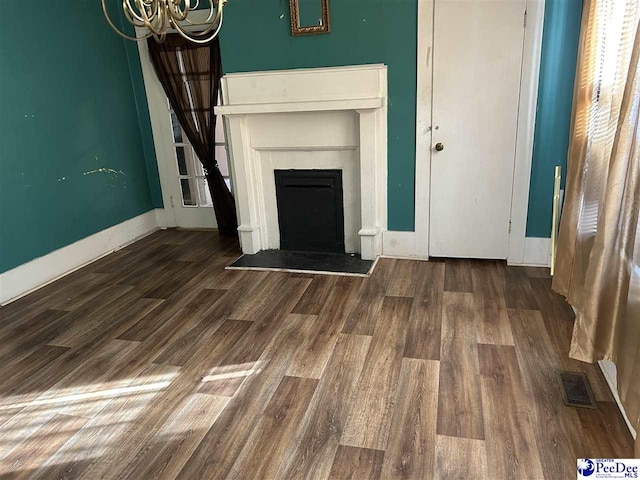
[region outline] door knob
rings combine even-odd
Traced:
[[[444,144],[439,142],[437,144],[436,142],[435,149],[436,151],[440,151],[444,150]]]

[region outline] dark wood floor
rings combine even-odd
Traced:
[[[575,478],[577,457],[632,457],[632,440],[596,367],[567,359],[573,314],[560,297],[551,292],[545,270],[507,267],[499,262],[462,261],[428,262],[382,259],[369,279],[223,270],[239,254],[235,243],[210,232],[161,231],[0,309],[0,478],[262,479],[417,478],[560,479]],[[587,371],[599,403],[599,410],[564,407],[556,382],[555,369]]]

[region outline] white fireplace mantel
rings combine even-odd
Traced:
[[[382,231],[386,229],[387,163],[387,74],[385,65],[363,65],[357,66],[227,74],[222,79],[222,106],[216,107],[216,113],[224,115],[226,121],[234,194],[240,224],[238,228],[242,250],[249,255],[268,248],[278,248],[279,242],[274,190],[273,168],[343,168],[345,205],[345,246],[360,253],[363,259],[374,259],[382,253]]]

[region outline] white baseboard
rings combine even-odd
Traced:
[[[163,213],[155,209],[94,234],[0,274],[0,305],[4,305],[37,289],[141,238],[159,229],[158,218],[163,218]]]
[[[155,211],[157,226],[162,229],[166,229],[169,225],[167,217],[167,211],[163,208],[157,208],[153,211]]]
[[[415,251],[415,232],[401,231],[383,231],[382,241],[383,239],[383,256],[389,257],[410,258],[417,258]]]
[[[543,267],[550,267],[551,261],[551,238],[526,237],[524,241],[524,254],[522,263],[508,262],[509,265]]]
[[[600,360],[598,364],[612,393],[620,411],[634,439],[637,439],[637,433],[631,424],[621,403],[617,389],[617,372],[615,364],[608,360]]]
[[[383,256],[388,257],[429,259],[416,253],[415,232],[399,231],[388,231],[383,231]],[[536,266],[549,267],[551,259],[551,238],[546,238],[526,237],[524,243],[524,255],[522,263],[509,262],[509,265],[528,266]]]

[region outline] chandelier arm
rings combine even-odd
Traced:
[[[155,0],[154,2],[156,9],[150,17],[146,9],[141,9],[141,13],[144,25],[151,33],[155,37],[158,35],[163,33],[166,29],[166,14],[163,10],[159,5],[159,3]],[[139,8],[142,3],[142,0],[135,0],[135,1]]]
[[[185,22],[193,26],[206,25],[204,24],[208,25],[215,24],[215,20],[212,22],[214,11],[213,5],[213,0],[209,0],[210,5],[209,10],[209,14],[207,18],[207,19],[202,22],[192,22],[187,18],[186,17]],[[221,7],[217,8],[219,9],[215,9],[216,13],[216,19],[217,17],[217,12]],[[196,5],[199,5],[199,0],[196,0]]]
[[[125,17],[125,18],[129,23],[135,27],[143,27],[145,26],[143,21],[141,20],[137,20],[133,15],[132,17],[132,12],[127,8],[123,8],[123,13]]]
[[[182,27],[177,24],[174,24],[174,27],[179,34],[184,38],[189,41],[199,44],[205,44],[209,42],[215,38],[218,34],[221,28],[223,18],[222,13],[222,9],[219,12],[219,20],[217,26],[214,33],[210,35],[203,39],[200,39],[190,35],[191,32],[184,31]],[[202,35],[200,34],[192,34],[195,35]]]
[[[133,7],[130,2],[130,0],[122,0],[122,7],[126,17],[130,23],[136,25],[136,21],[139,25],[137,26],[142,26],[143,21],[142,18],[137,11]]]
[[[127,21],[135,28],[146,28],[147,33],[140,37],[128,35],[115,26],[107,11],[106,0],[101,0],[102,9],[109,26],[120,36],[125,39],[137,41],[146,39],[152,36],[160,43],[166,39],[168,29],[172,27],[183,38],[193,43],[204,44],[209,42],[218,35],[222,27],[223,15],[223,9],[227,0],[209,0],[209,12],[206,20],[202,22],[193,22],[188,18],[188,14],[200,5],[200,0],[185,0],[184,9],[180,9],[183,0],[122,0],[123,13]]]
[[[208,38],[201,43],[205,43],[209,41],[215,37],[218,33],[214,33],[213,36],[209,36],[210,32],[215,29],[220,30],[219,26],[220,24],[220,17],[216,16],[215,21],[209,25],[206,29],[198,31],[185,28],[181,25],[177,26],[174,25],[175,30],[179,32],[182,31],[191,41],[195,41],[206,35]],[[195,25],[188,25],[189,28]]]
[[[168,0],[169,6],[170,11],[171,9],[171,16],[174,21],[188,21],[188,15],[190,11],[195,10],[191,6],[190,0],[185,0],[185,7],[183,11],[181,11],[179,5],[179,4],[183,2],[173,2],[172,0]]]
[[[149,33],[141,37],[132,37],[121,32],[114,24],[109,16],[107,12],[106,4],[106,0],[102,0],[102,7],[104,15],[110,27],[120,36],[128,40],[132,40],[137,41],[144,40],[151,37],[152,33]]]

